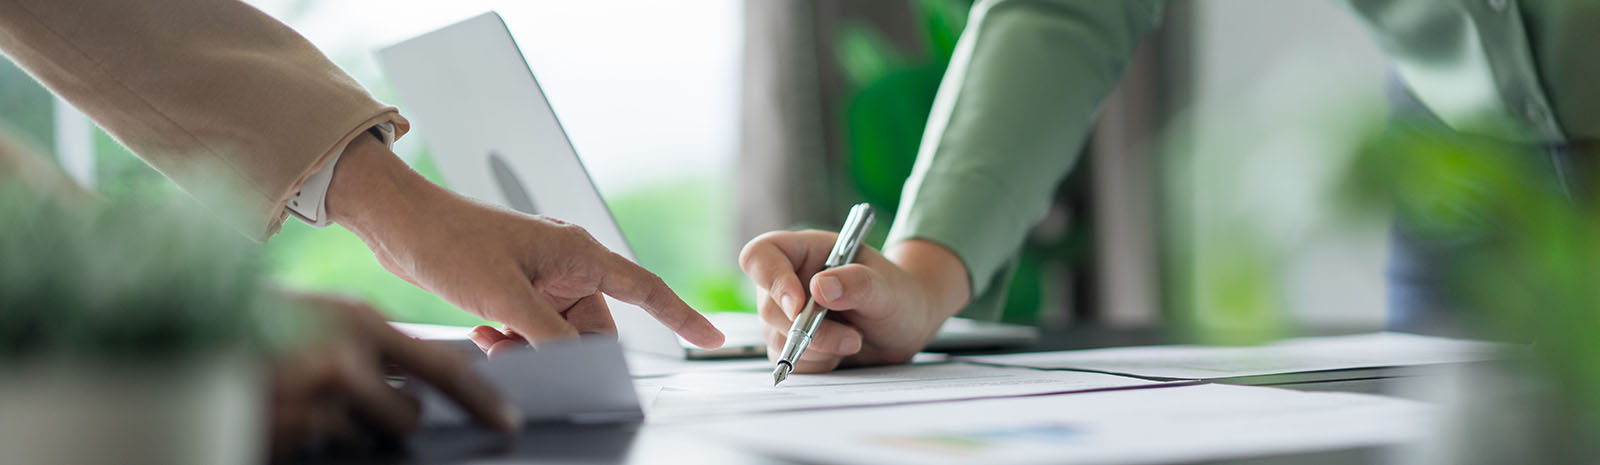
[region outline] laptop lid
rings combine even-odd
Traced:
[[[601,244],[628,259],[637,260],[579,158],[502,18],[492,11],[379,50],[378,60],[405,109],[405,114],[423,136],[450,188],[463,195],[530,214],[544,215],[582,226]],[[686,356],[678,337],[638,307],[606,297],[623,345],[629,349],[676,357]]]

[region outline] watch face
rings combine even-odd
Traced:
[[[532,215],[540,215],[539,211],[525,187],[509,165],[498,152],[491,151],[488,155],[489,168],[504,199],[506,205],[515,210]]]

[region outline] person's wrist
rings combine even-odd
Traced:
[[[412,170],[382,142],[370,137],[362,136],[351,142],[341,155],[326,196],[326,209],[330,222],[339,224],[370,243],[371,238],[383,236],[380,231],[404,231],[409,221],[431,202],[441,188],[423,178]]]
[[[895,244],[885,251],[885,255],[912,278],[925,300],[925,315],[930,325],[935,328],[964,308],[970,299],[970,287],[964,263],[950,250],[936,243],[918,239],[913,239]]]

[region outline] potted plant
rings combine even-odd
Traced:
[[[0,183],[0,364],[0,448],[7,463],[113,463],[214,464],[256,462],[264,456],[264,399],[260,353],[266,346],[264,308],[269,306],[252,246],[230,232],[202,222],[206,215],[184,214],[147,202],[68,204],[14,187],[17,183]]]
[[[1528,349],[1500,363],[1468,367],[1422,387],[1425,396],[1447,407],[1440,438],[1402,457],[1416,462],[1461,464],[1520,463],[1596,463],[1600,454],[1600,344],[1600,205],[1600,191],[1588,182],[1596,178],[1561,156],[1536,147],[1456,134],[1429,122],[1400,119],[1369,139],[1353,162],[1344,196],[1356,210],[1391,212],[1395,226],[1425,244],[1445,244],[1447,252],[1428,251],[1440,272],[1434,277],[1443,303],[1456,312],[1458,331],[1479,338],[1524,343]]]

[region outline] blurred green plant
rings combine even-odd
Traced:
[[[882,215],[868,240],[881,242],[899,205],[903,184],[912,171],[933,101],[967,19],[971,0],[914,0],[910,2],[924,52],[916,55],[900,50],[875,27],[863,22],[846,23],[838,32],[834,58],[851,87],[839,122],[846,136],[848,178],[858,194]],[[1080,266],[1088,256],[1089,229],[1081,222],[1076,222],[1058,234],[1050,237],[1030,236],[1023,246],[1010,284],[1001,320],[1032,325],[1039,322],[1041,308],[1045,305],[1044,286],[1061,282],[1050,270]]]
[[[265,290],[262,269],[255,247],[230,230],[152,199],[74,203],[18,188],[19,183],[0,180],[0,216],[7,219],[8,227],[0,229],[0,357],[14,359],[41,356],[69,356],[89,358],[158,358],[228,350],[256,351],[277,347],[297,334],[288,304]]]
[[[1427,128],[1425,124],[1401,123],[1365,144],[1344,188],[1346,207],[1359,212],[1362,207],[1391,211],[1398,228],[1422,244],[1448,252],[1429,255],[1440,262],[1442,292],[1472,330],[1487,337],[1522,340],[1537,338],[1543,346],[1559,348],[1555,356],[1600,357],[1600,340],[1590,337],[1600,324],[1600,222],[1600,196],[1589,190],[1572,188],[1542,150]],[[1582,385],[1600,387],[1600,363],[1573,366],[1587,377]],[[1594,177],[1594,172],[1577,175],[1583,184]]]
[[[841,119],[847,138],[849,176],[858,193],[881,214],[892,216],[898,205],[902,186],[912,169],[929,112],[937,89],[954,51],[955,39],[964,27],[970,0],[917,0],[911,2],[926,53],[914,59],[901,51],[874,26],[860,21],[843,24],[837,36],[835,59],[851,87]],[[886,219],[877,223],[884,229],[892,222]]]
[[[1181,339],[1209,345],[1254,345],[1272,342],[1291,335],[1290,305],[1285,296],[1286,255],[1299,244],[1272,232],[1270,212],[1257,208],[1240,208],[1241,199],[1254,195],[1241,175],[1241,166],[1254,160],[1242,159],[1236,151],[1192,147],[1187,143],[1192,126],[1181,125],[1166,136],[1168,143],[1182,144],[1165,150],[1179,154],[1166,156],[1162,176],[1165,211],[1162,219],[1165,273],[1162,292],[1166,298],[1165,316],[1171,333]]]
[[[1193,286],[1192,300],[1178,312],[1173,313],[1177,326],[1198,342],[1219,345],[1252,345],[1270,342],[1286,337],[1290,333],[1281,277],[1285,268],[1281,255],[1258,236],[1258,231],[1236,224],[1218,229],[1200,232],[1195,239],[1198,246],[1187,257],[1193,261],[1183,268],[1193,273],[1183,280]]]
[[[1529,462],[1593,463],[1600,454],[1591,444],[1600,436],[1600,241],[1600,192],[1592,182],[1600,178],[1596,165],[1584,163],[1559,168],[1542,148],[1510,144],[1458,134],[1425,122],[1400,121],[1390,129],[1372,137],[1351,167],[1342,193],[1346,208],[1358,214],[1393,211],[1395,226],[1427,247],[1440,272],[1437,285],[1445,304],[1468,333],[1478,337],[1533,343],[1530,358],[1514,360],[1513,377],[1501,381],[1507,384],[1537,383],[1537,388],[1524,392],[1521,405],[1498,405],[1504,414],[1532,415],[1540,429],[1518,432]]]

